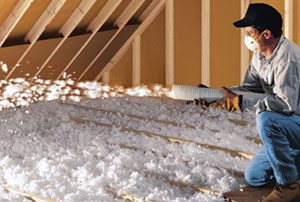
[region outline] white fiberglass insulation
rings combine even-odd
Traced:
[[[0,113],[0,184],[57,201],[68,202],[85,202],[124,201],[126,197],[131,201],[174,201],[178,202],[193,201],[223,201],[221,193],[245,185],[244,179],[234,174],[243,172],[249,160],[239,156],[232,156],[228,153],[218,149],[214,150],[198,145],[194,142],[247,152],[253,154],[260,146],[251,139],[258,136],[255,127],[255,116],[252,112],[236,113],[231,113],[217,109],[209,109],[205,110],[193,105],[187,105],[183,102],[167,98],[147,97],[140,97],[157,91],[154,95],[158,96],[169,92],[157,86],[152,87],[152,91],[145,88],[124,90],[120,87],[113,89],[108,86],[95,83],[77,83],[70,81],[47,81],[39,80],[32,83],[20,79],[2,83],[2,89],[0,103],[3,109]],[[0,201],[30,201],[22,196],[0,188]],[[197,192],[197,187],[205,188],[220,192],[220,194]],[[166,141],[165,136],[186,140],[179,143]],[[135,130],[151,132],[162,136],[150,136]]]

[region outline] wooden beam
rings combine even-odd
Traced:
[[[240,33],[241,37],[241,42],[240,47],[241,53],[240,58],[241,62],[240,69],[240,81],[243,81],[245,75],[247,71],[250,61],[250,57],[248,48],[245,46],[244,41],[245,33],[245,29],[241,29]],[[247,9],[250,3],[250,0],[241,0],[241,17],[242,19],[245,15]]]
[[[109,73],[108,71],[104,73],[102,78],[102,82],[106,84],[108,84],[110,80],[110,71]]]
[[[192,129],[196,129],[197,127],[196,125],[192,125],[187,123],[180,123],[175,121],[169,120],[158,119],[154,117],[145,116],[141,116],[129,113],[124,113],[117,111],[104,109],[102,108],[98,108],[81,105],[73,103],[63,102],[60,103],[62,104],[72,106],[95,112],[97,111],[107,115],[108,116],[113,114],[114,115],[120,115],[124,116],[129,117],[132,119],[134,119],[146,121],[152,121],[161,124],[174,125],[172,126],[178,127]],[[228,117],[228,121],[238,126],[245,126],[249,124],[247,121],[236,119],[229,119]],[[257,144],[263,144],[258,136],[249,136],[245,135],[244,138]],[[212,116],[208,116],[207,118],[212,120]]]
[[[162,0],[158,1],[153,1],[151,5],[148,6],[153,6],[153,8],[152,10],[141,24],[137,29],[131,36],[123,45],[119,50],[113,57],[111,60],[101,71],[95,78],[95,80],[99,80],[103,75],[105,71],[110,71],[125,53],[131,46],[136,36],[141,35],[145,30],[151,23],[161,11],[164,8],[166,0]],[[155,4],[155,6],[152,5]]]
[[[125,26],[126,24],[135,13],[138,9],[139,8],[141,7],[145,0],[132,0],[130,3],[121,14],[115,22],[114,24],[118,27],[121,28]]]
[[[232,149],[224,147],[206,144],[207,143],[202,143],[195,141],[178,137],[160,134],[144,130],[140,130],[127,127],[123,127],[121,126],[119,131],[122,132],[129,132],[137,135],[163,139],[171,143],[184,144],[194,144],[202,148],[208,149],[211,150],[223,151],[223,152],[227,153],[233,157],[245,158],[249,160],[251,160],[252,159],[254,155],[252,153],[248,153],[243,151]],[[102,127],[106,127],[110,128],[114,127],[114,125],[100,122],[83,118],[79,117],[75,117],[69,116],[70,120],[74,121],[80,124],[94,124],[97,126]]]
[[[86,47],[93,38],[97,33],[98,31],[106,21],[109,17],[112,14],[122,1],[123,0],[108,0],[108,1],[100,11],[96,17],[89,25],[87,29],[87,31],[91,31],[92,33],[81,47],[73,57],[63,70],[58,76],[57,79],[59,79],[63,74],[63,73],[67,71],[67,70],[71,65],[78,57],[80,54]]]
[[[167,0],[166,3],[166,28],[165,26],[166,34],[166,87],[171,88],[174,83],[174,0]]]
[[[202,45],[201,49],[202,53],[201,54],[202,58],[201,71],[202,74],[201,83],[206,85],[209,86],[210,86],[210,39],[210,0],[202,0]]]
[[[151,12],[154,8],[159,2],[161,0],[152,0],[152,2],[143,12],[139,17],[138,20],[141,22],[143,22],[146,18]]]
[[[37,73],[33,76],[33,78],[38,76],[48,63],[53,57],[64,43],[65,42],[76,27],[86,14],[91,8],[94,4],[95,4],[96,0],[82,0],[79,6],[76,8],[60,30],[59,33],[60,33],[64,36],[63,38],[53,51],[51,53],[41,66]]]
[[[7,39],[11,32],[15,27],[20,20],[28,9],[33,1],[34,0],[19,0],[17,4],[11,12],[9,16],[5,19],[4,23],[1,25],[0,30],[0,48],[4,43],[6,39]]]
[[[83,18],[96,2],[96,0],[82,0],[78,7],[77,7],[71,15],[67,20],[59,32],[63,34],[63,36],[69,36],[73,31],[79,23]]]
[[[46,27],[52,20],[63,6],[65,4],[66,0],[52,0],[46,9],[43,13],[39,18],[32,28],[25,37],[25,41],[29,41],[32,43],[36,42],[41,35],[44,31]]]
[[[14,193],[20,195],[29,200],[37,202],[54,202],[54,200],[52,200],[52,199],[37,195],[29,193],[19,189],[13,188],[8,185],[4,185],[3,187],[5,191],[12,193]]]
[[[137,36],[136,36],[133,42],[132,51],[133,61],[132,84],[134,86],[139,86],[141,83],[141,36],[139,35]]]
[[[25,57],[34,45],[46,28],[46,27],[52,20],[63,6],[65,4],[66,0],[52,0],[46,9],[36,22],[30,31],[29,31],[25,37],[25,41],[29,41],[31,43],[19,59],[13,68],[8,74],[5,79],[6,80],[10,77],[15,70],[17,66]]]
[[[285,34],[284,34],[289,40],[293,41],[293,30],[294,16],[293,18],[294,13],[293,8],[294,4],[294,0],[285,0],[284,5],[284,11],[285,9],[284,18],[284,30]]]
[[[145,0],[132,0],[131,2],[126,8],[115,22],[114,24],[118,27],[118,29],[117,31],[112,37],[101,50],[83,72],[78,79],[79,80],[83,77],[94,64],[107,48],[118,35],[120,33],[127,23],[140,7],[141,7]]]

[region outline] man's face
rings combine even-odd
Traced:
[[[263,51],[266,47],[267,45],[268,47],[268,41],[264,36],[264,32],[266,31],[260,32],[256,29],[252,27],[248,26],[250,27],[245,27],[245,29],[246,35],[247,35],[253,38],[258,44],[258,49],[259,51]]]
[[[258,30],[254,28],[249,26],[250,27],[245,27],[246,36],[247,35],[251,37],[255,40],[259,37],[259,33],[260,34]]]

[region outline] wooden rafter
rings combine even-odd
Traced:
[[[1,47],[11,32],[15,27],[25,13],[28,9],[33,1],[34,0],[19,0],[17,4],[14,8],[10,14],[6,19],[0,28],[0,47]]]
[[[166,86],[170,88],[171,88],[174,83],[174,0],[167,0],[166,3],[166,29],[165,27],[166,33]]]
[[[135,37],[132,47],[133,48],[132,53],[133,64],[132,75],[132,84],[133,86],[137,86],[140,85],[141,81],[141,36],[139,35]]]
[[[115,22],[114,24],[119,28],[121,28],[125,26],[126,24],[134,14],[141,6],[144,2],[146,0],[132,0],[130,3],[121,14]]]
[[[140,18],[138,18],[140,22],[143,22],[146,18],[151,12],[154,8],[159,2],[161,0],[152,0],[152,2],[143,12],[139,17]]]
[[[201,83],[202,83],[208,86],[210,85],[210,0],[202,0],[202,46],[201,50],[202,60],[201,68],[202,74]]]
[[[65,4],[66,0],[52,0],[46,9],[43,13],[39,18],[32,28],[28,33],[25,38],[25,40],[30,42],[30,44],[22,55],[19,59],[16,64],[13,68],[8,74],[5,79],[6,80],[10,77],[15,70],[17,66],[25,57],[34,45],[46,28],[46,27],[52,20],[57,14],[64,4]]]
[[[141,35],[145,30],[151,23],[161,11],[164,7],[166,2],[166,0],[162,0],[158,1],[154,1],[148,6],[151,6],[152,9],[150,13],[149,10],[146,9],[147,12],[149,12],[147,16],[143,21],[139,27],[137,29],[131,36],[123,45],[119,50],[113,57],[110,61],[101,71],[95,78],[95,80],[98,80],[103,76],[104,72],[109,71],[110,71],[121,58],[125,53],[131,46],[136,36]],[[146,16],[142,14],[141,16]]]
[[[52,0],[46,9],[43,13],[39,18],[32,28],[28,33],[25,38],[25,41],[29,41],[32,43],[36,42],[41,35],[44,31],[46,27],[52,20],[57,14],[64,4],[65,4],[66,0]]]
[[[94,64],[107,48],[111,43],[118,35],[122,30],[125,26],[126,24],[140,7],[141,7],[145,0],[132,0],[130,3],[115,22],[114,24],[118,27],[118,29],[117,31],[108,42],[96,56],[79,77],[78,80],[80,80],[88,71]]]
[[[82,0],[82,1],[79,6],[78,6],[67,20],[59,32],[60,33],[63,35],[63,38],[51,53],[41,66],[37,73],[33,76],[36,77],[37,77],[45,67],[48,63],[53,57],[68,38],[73,31],[82,19],[91,8],[94,4],[97,1],[95,0]]]
[[[109,0],[100,11],[96,17],[90,24],[88,27],[88,31],[91,31],[92,33],[81,47],[73,57],[63,70],[58,76],[57,79],[59,79],[63,74],[71,65],[77,58],[80,54],[86,47],[89,43],[94,37],[102,26],[113,12],[119,5],[122,1],[123,0]]]

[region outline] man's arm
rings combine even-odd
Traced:
[[[279,65],[275,72],[274,78],[275,84],[273,88],[273,95],[269,95],[263,99],[259,101],[256,105],[256,113],[263,111],[274,111],[288,114],[297,111],[297,108],[299,100],[299,92],[300,86],[299,71],[300,65],[296,62],[290,62],[287,64],[283,64]]]
[[[264,93],[264,91],[261,84],[259,76],[256,70],[251,63],[249,66],[245,75],[243,82],[238,86],[230,87],[230,90],[237,91],[247,91],[259,93]]]

